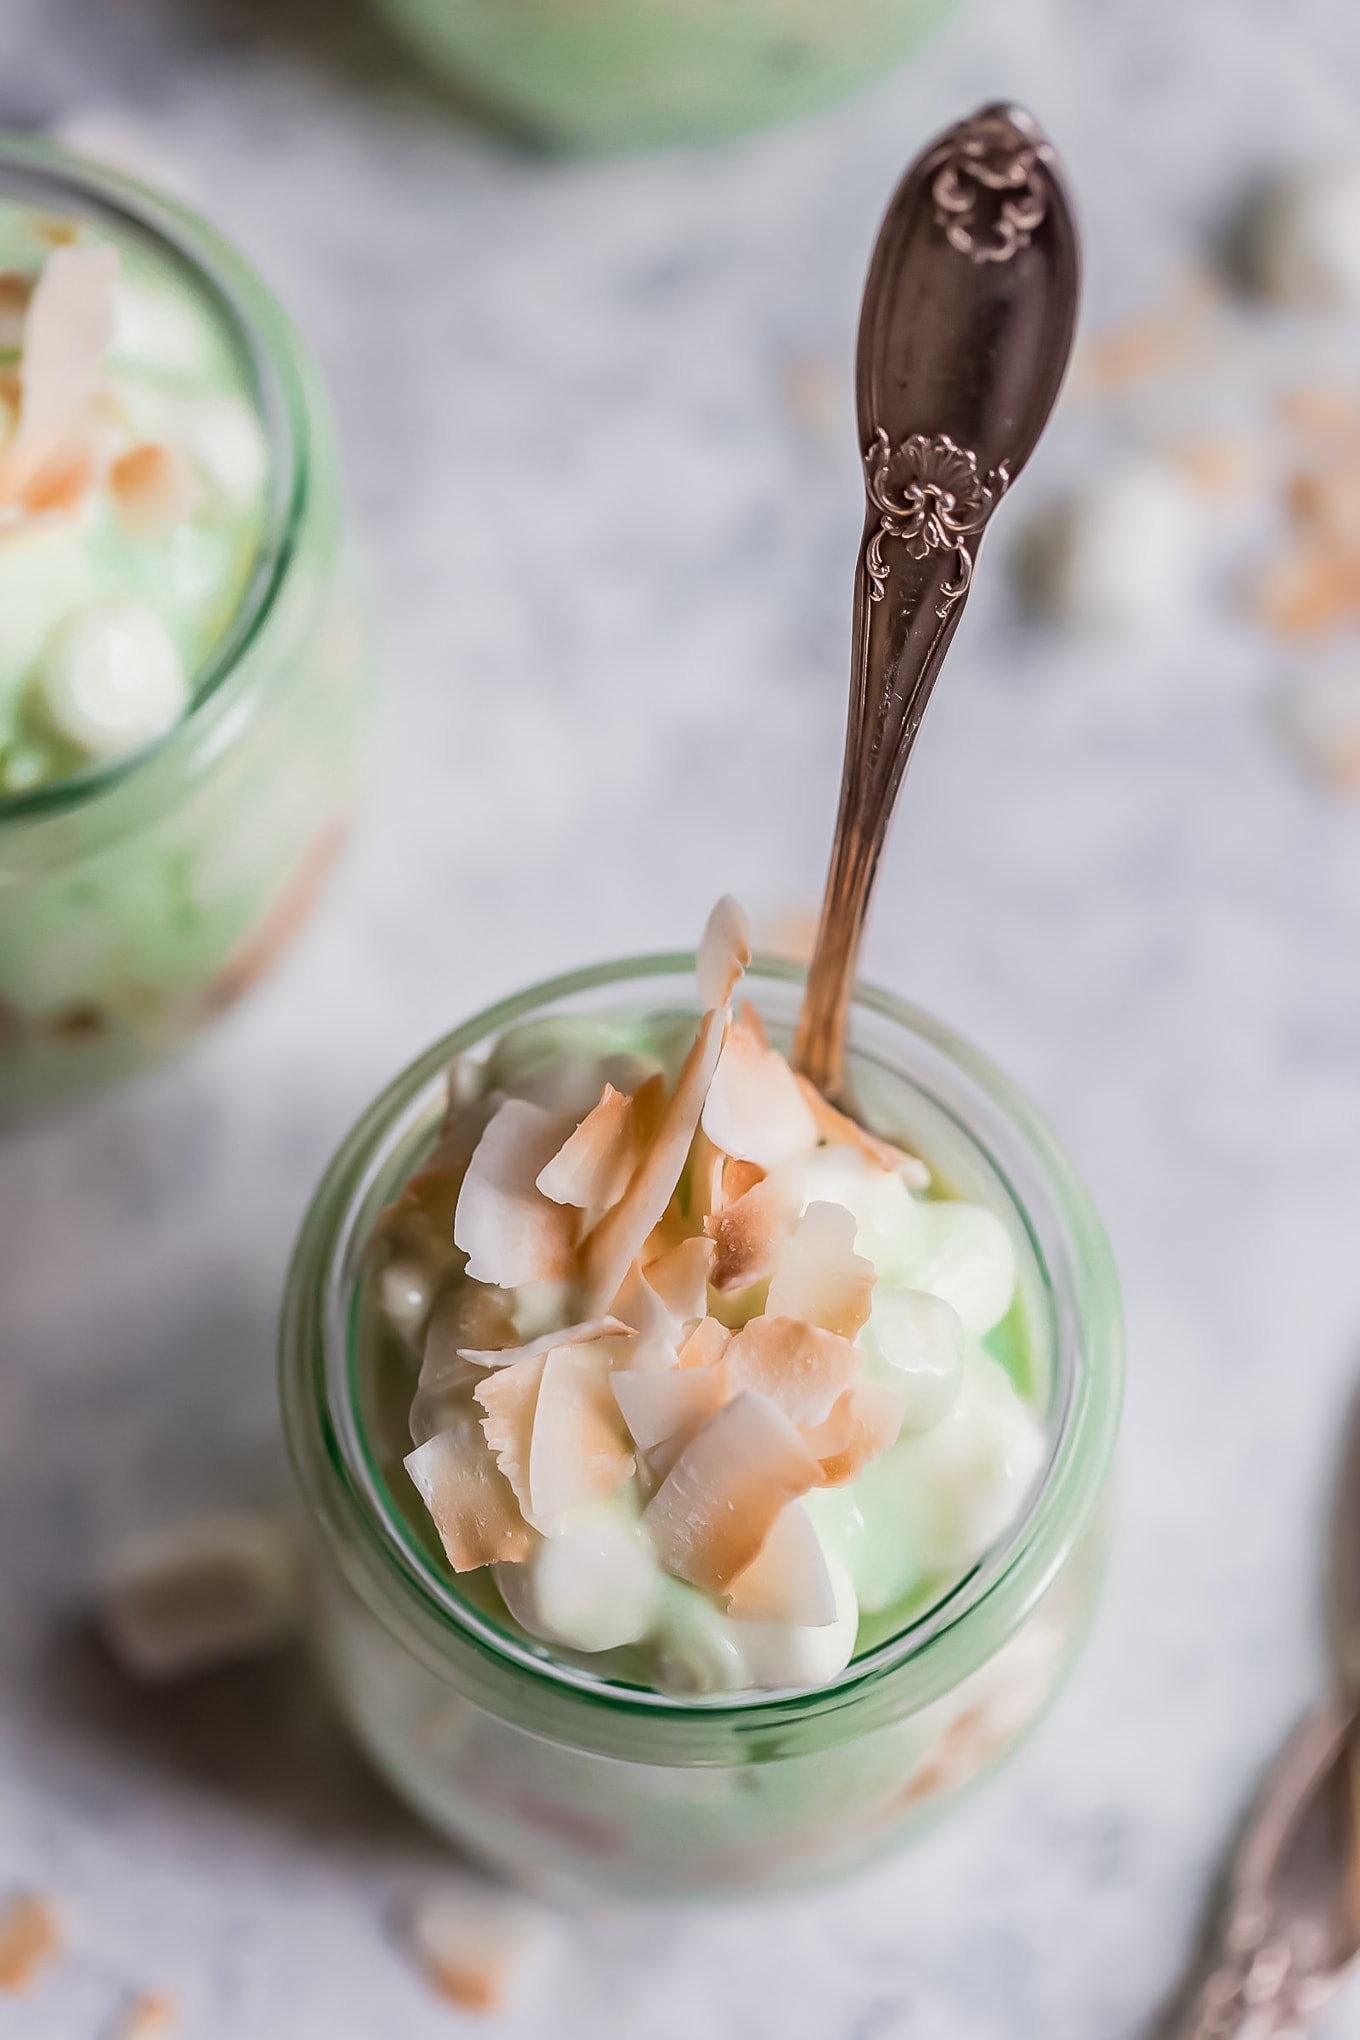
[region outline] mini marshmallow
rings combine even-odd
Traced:
[[[495,1580],[511,1612],[532,1635],[586,1652],[606,1651],[642,1641],[655,1620],[660,1591],[660,1575],[644,1525],[622,1507],[606,1505],[582,1507],[570,1513],[555,1536],[540,1542],[526,1564],[497,1566]]]
[[[175,418],[180,447],[213,495],[228,509],[237,512],[250,509],[263,492],[269,469],[269,452],[263,426],[248,401],[239,397],[216,395],[185,404]]]
[[[921,1231],[915,1250],[906,1259],[902,1270],[908,1287],[930,1291],[955,1309],[966,1331],[980,1337],[997,1325],[1008,1311],[1014,1295],[1016,1278],[1015,1250],[1009,1233],[995,1214],[981,1206],[951,1201],[924,1205],[921,1210]]]
[[[945,1417],[958,1395],[964,1371],[965,1329],[957,1310],[944,1298],[923,1290],[881,1284],[875,1292],[870,1318],[857,1341],[882,1378],[905,1396],[903,1428],[908,1433],[930,1429]]]
[[[89,603],[65,618],[49,640],[38,684],[38,701],[54,731],[93,758],[114,759],[133,753],[173,730],[189,705],[190,692],[179,651],[159,617],[140,603],[116,599]]]

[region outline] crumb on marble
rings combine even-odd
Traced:
[[[0,1991],[11,1994],[22,1994],[31,1989],[43,1969],[53,1961],[59,1952],[62,1938],[56,1912],[50,1903],[39,1894],[26,1892],[13,1896],[0,1914]]]

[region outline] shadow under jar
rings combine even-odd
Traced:
[[[186,598],[221,570],[227,594],[209,629],[184,629],[186,704],[171,728],[125,756],[78,758],[36,784],[0,784],[0,1110],[25,1106],[128,1073],[174,1050],[242,995],[275,960],[301,925],[339,851],[366,777],[373,690],[367,630],[344,526],[334,433],[315,370],[278,302],[237,254],[193,213],[137,184],[36,142],[0,140],[0,209],[26,208],[51,227],[54,244],[111,244],[119,254],[117,315],[110,355],[118,400],[135,416],[182,418],[208,508],[155,552],[131,545],[104,507],[85,516],[103,550],[79,569],[101,595],[161,596],[173,575]],[[229,557],[230,509],[213,525],[212,486],[235,490],[258,468],[255,520]],[[0,548],[27,547],[36,591],[61,532],[0,533]],[[196,382],[195,346],[212,365],[207,396]]]
[[[696,1015],[692,957],[662,956],[590,969],[529,990],[467,1022],[400,1076],[357,1125],[323,1179],[297,1244],[282,1316],[283,1420],[308,1523],[315,1647],[354,1731],[395,1788],[439,1830],[503,1870],[553,1888],[703,1895],[781,1888],[844,1873],[896,1845],[1006,1755],[1053,1694],[1082,1641],[1099,1583],[1107,1524],[1105,1492],[1122,1395],[1122,1319],[1109,1247],[1087,1196],[1047,1130],[998,1070],[934,1019],[880,992],[861,986],[852,1013],[850,1068],[866,1124],[922,1154],[947,1192],[988,1205],[1011,1231],[1020,1277],[1007,1334],[1012,1372],[1045,1426],[1045,1462],[1018,1517],[969,1572],[899,1615],[862,1621],[856,1657],[836,1680],[814,1691],[677,1698],[561,1660],[515,1627],[470,1574],[454,1581],[403,1466],[411,1379],[393,1380],[366,1304],[365,1254],[375,1220],[434,1145],[444,1104],[444,1070],[455,1056],[483,1059],[509,1027],[544,1018]],[[788,1046],[802,993],[799,967],[758,959],[742,986],[778,1046]]]

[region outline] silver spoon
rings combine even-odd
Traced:
[[[909,169],[889,207],[872,256],[861,312],[857,366],[858,419],[865,474],[866,520],[855,580],[851,696],[840,804],[817,940],[794,1046],[794,1063],[821,1091],[846,1103],[844,1067],[848,1014],[864,922],[889,821],[926,705],[971,585],[978,543],[995,506],[1031,454],[1054,405],[1070,354],[1079,297],[1080,261],[1076,229],[1053,150],[1032,118],[1016,106],[991,105],[945,132]]]

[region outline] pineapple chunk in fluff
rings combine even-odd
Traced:
[[[482,1067],[456,1066],[440,1143],[377,1226],[369,1258],[379,1308],[420,1362],[407,1467],[456,1573],[487,1567],[513,1625],[573,1662],[592,1661],[680,1694],[809,1689],[836,1679],[852,1658],[863,1617],[917,1606],[963,1574],[1016,1518],[1043,1460],[1043,1424],[982,1341],[1009,1313],[1017,1281],[1011,1235],[988,1209],[931,1195],[923,1163],[848,1119],[789,1068],[750,1006],[733,1003],[750,951],[741,909],[724,899],[711,917],[696,963],[703,1010],[697,1024],[538,1020],[503,1037]]]

